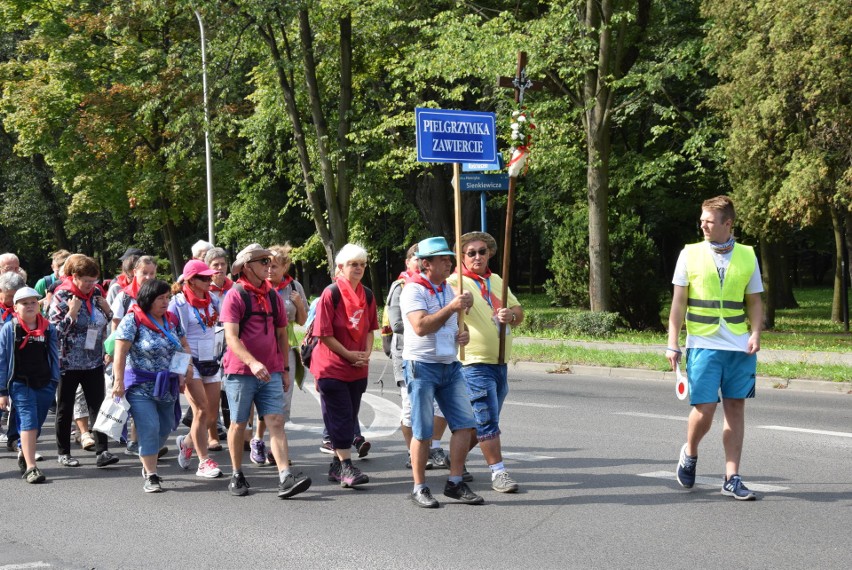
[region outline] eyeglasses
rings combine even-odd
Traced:
[[[208,276],[194,275],[193,278],[200,281],[205,282],[211,282],[212,280],[212,276]]]
[[[268,266],[271,262],[270,258],[261,258],[263,259],[253,260],[249,263],[259,263],[264,266]]]
[[[366,267],[368,263],[364,262],[350,261],[352,262],[347,262],[347,266],[355,268],[360,267]]]
[[[488,253],[488,249],[486,248],[482,248],[478,250],[471,250],[467,251],[465,255],[470,258],[474,258],[478,255],[483,257],[487,255]]]

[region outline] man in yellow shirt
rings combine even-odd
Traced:
[[[468,393],[477,423],[476,433],[470,444],[472,450],[478,443],[492,473],[492,488],[498,492],[511,493],[518,491],[518,485],[509,475],[503,463],[500,435],[499,418],[503,403],[508,392],[507,364],[498,364],[499,344],[499,325],[505,323],[507,332],[505,352],[507,361],[511,353],[511,327],[521,323],[524,315],[521,305],[510,290],[506,303],[501,299],[503,286],[501,277],[491,272],[487,263],[497,250],[497,244],[492,236],[483,232],[470,232],[461,236],[464,291],[472,291],[474,302],[465,322],[470,334],[470,340],[465,349],[465,358],[461,360]],[[458,290],[458,274],[454,272],[447,282]]]

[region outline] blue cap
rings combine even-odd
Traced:
[[[418,243],[418,250],[416,254],[417,259],[421,259],[436,256],[446,255],[455,256],[455,253],[450,249],[446,240],[444,237],[432,237],[423,240]]]

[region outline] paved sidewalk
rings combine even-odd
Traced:
[[[521,368],[528,366],[537,368],[542,367],[548,371],[579,374],[604,377],[643,379],[675,382],[674,372],[669,371],[665,372],[643,369],[617,368],[568,364],[567,367],[555,364],[524,362],[520,362],[515,365]],[[840,352],[796,351],[761,349],[759,353],[759,359],[765,362],[779,362],[844,365],[852,367],[852,353]],[[561,344],[599,350],[607,350],[625,352],[644,352],[664,354],[665,346],[596,341],[574,341],[543,339],[528,337],[515,337],[514,344],[547,344],[556,346]],[[849,382],[835,382],[804,379],[786,379],[758,376],[758,387],[770,388],[840,393],[852,395],[852,373]]]
[[[852,353],[848,352],[802,351],[776,350],[762,348],[759,352],[760,360],[766,362],[779,362],[844,365],[852,367]],[[561,344],[599,350],[612,350],[624,352],[645,352],[658,353],[662,356],[667,348],[663,345],[644,345],[599,341],[576,341],[540,339],[529,337],[515,337],[513,343],[518,344],[547,344],[556,346]]]

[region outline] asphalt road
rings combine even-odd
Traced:
[[[852,395],[763,389],[747,407],[747,430],[742,474],[747,485],[762,490],[757,502],[738,502],[719,494],[723,463],[719,417],[701,448],[698,466],[699,483],[691,492],[681,489],[673,479],[677,454],[685,436],[687,405],[677,400],[671,382],[546,373],[547,366],[526,364],[510,369],[511,390],[502,415],[507,468],[521,485],[521,493],[505,496],[489,490],[487,467],[476,452],[467,463],[475,478],[472,488],[484,496],[487,504],[477,507],[455,504],[440,494],[447,471],[430,471],[427,477],[443,508],[423,511],[407,501],[412,478],[404,467],[405,449],[395,425],[399,396],[381,359],[372,368],[373,381],[384,371],[384,391],[372,381],[360,416],[374,445],[369,457],[358,464],[372,479],[363,490],[342,489],[326,480],[328,457],[318,452],[320,420],[319,404],[311,392],[296,392],[289,435],[294,466],[315,480],[310,491],[287,501],[277,499],[275,469],[245,466],[252,493],[243,499],[229,496],[226,479],[201,480],[177,467],[173,448],[159,467],[166,493],[143,494],[139,462],[123,456],[117,467],[95,470],[94,455],[78,450],[83,466],[74,470],[56,465],[50,426],[42,436],[46,485],[28,485],[19,478],[14,454],[0,450],[0,568],[210,568],[233,567],[292,568],[676,568],[852,568],[849,532],[852,492]],[[225,451],[215,454],[228,472]]]

